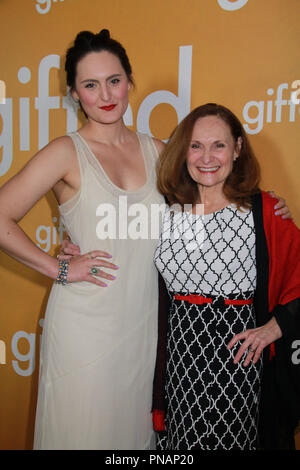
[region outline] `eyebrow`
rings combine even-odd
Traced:
[[[93,79],[85,79],[80,82],[80,84],[88,82],[99,83],[99,80]],[[122,75],[120,74],[113,74],[106,78],[106,80],[109,80],[113,78],[119,77]]]
[[[213,143],[226,142],[226,140],[224,139],[220,139],[213,141]],[[199,144],[202,142],[196,139],[192,139],[191,142],[199,143]]]

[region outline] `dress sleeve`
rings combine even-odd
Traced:
[[[156,362],[153,385],[153,400],[152,407],[154,426],[155,430],[163,430],[161,429],[156,429],[161,426],[154,421],[157,419],[163,418],[163,414],[165,410],[165,386],[166,364],[167,341],[168,314],[170,307],[170,298],[164,281],[161,275],[159,273],[159,301],[158,324],[158,334],[157,351]]]
[[[294,333],[298,334],[299,340],[300,342],[300,297],[292,301],[287,303],[283,305],[278,304],[273,310],[272,313],[276,320],[281,330],[284,337],[289,337]]]

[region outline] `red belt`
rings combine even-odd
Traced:
[[[246,305],[251,304],[253,303],[253,299],[239,299],[241,300],[233,299],[225,299],[225,305]]]
[[[182,300],[187,301],[192,304],[197,304],[201,305],[204,303],[212,303],[213,299],[211,298],[206,298],[201,295],[197,295],[191,294],[184,296],[186,295],[177,295],[177,294],[173,297],[177,300]],[[224,299],[225,305],[244,305],[251,304],[253,303],[253,299]]]
[[[204,297],[200,295],[195,295],[191,294],[186,296],[182,295],[174,295],[174,298],[177,300],[183,300],[193,304],[200,304],[200,305],[204,303],[212,303],[212,298],[204,298]]]

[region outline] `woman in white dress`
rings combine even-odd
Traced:
[[[99,234],[100,208],[109,209],[118,216],[119,202],[126,203],[127,211],[138,203],[148,210],[152,204],[162,204],[163,199],[156,189],[155,166],[162,142],[125,128],[123,117],[128,105],[128,93],[132,85],[131,67],[124,48],[111,37],[106,29],[97,34],[82,32],[77,36],[74,46],[68,50],[66,63],[67,81],[74,99],[79,100],[88,121],[79,131],[52,141],[27,163],[23,170],[2,187],[0,195],[0,243],[3,250],[16,259],[58,282],[53,285],[46,312],[41,354],[41,363],[34,447],[38,449],[149,449],[153,435],[151,413],[152,385],[156,351],[158,284],[153,255],[157,241],[151,237],[134,239],[129,236],[118,237],[118,222],[112,219],[110,230],[117,232],[106,239]],[[56,197],[61,215],[68,232],[84,254],[65,264],[43,252],[26,236],[17,223],[51,187]]]
[[[132,84],[132,72],[125,50],[119,43],[111,38],[107,29],[97,34],[83,32],[78,35],[73,46],[68,50],[66,63],[67,81],[74,99],[78,101],[87,118],[85,125],[77,132],[55,139],[33,157],[21,172],[4,185],[0,192],[0,245],[4,251],[19,261],[56,281],[50,295],[45,320],[41,352],[39,389],[35,433],[35,449],[150,449],[153,435],[151,418],[152,384],[156,353],[157,327],[158,279],[153,260],[157,239],[149,237],[132,237],[119,231],[124,225],[124,216],[119,217],[121,205],[126,206],[127,214],[139,204],[150,214],[150,206],[164,202],[156,187],[155,163],[163,145],[160,141],[127,129],[122,120],[128,104],[128,94]],[[39,249],[19,227],[18,222],[50,188],[54,191],[62,218],[68,232],[83,254],[73,257],[71,261],[59,261]]]

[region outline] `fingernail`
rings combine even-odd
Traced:
[[[116,279],[116,277],[111,275],[111,279]]]
[[[114,269],[119,269],[119,266],[115,265],[114,264]]]

